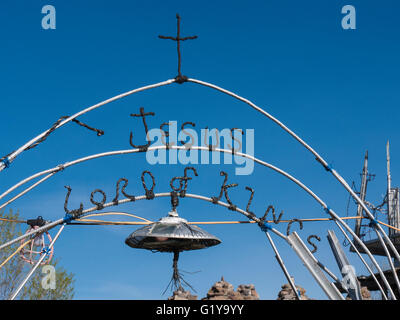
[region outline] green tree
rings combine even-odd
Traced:
[[[42,269],[40,266],[31,277],[19,294],[17,299],[35,300],[68,300],[73,298],[74,294],[74,275],[68,272],[59,265],[59,261],[53,258],[49,264],[55,267],[56,275],[56,289],[44,289],[42,286],[42,280],[46,275],[41,273]],[[8,299],[24,278],[32,266],[22,260],[18,253],[5,264],[0,270],[0,300]],[[0,245],[15,238],[23,233],[20,227],[27,227],[23,223],[4,221],[0,220]],[[1,250],[0,251],[0,265],[12,254],[18,249],[21,243],[17,243]],[[10,210],[8,214],[0,211],[0,218],[11,220],[19,220],[19,213],[14,213]]]

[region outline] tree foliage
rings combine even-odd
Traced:
[[[74,294],[74,275],[68,272],[59,265],[59,260],[53,258],[49,264],[55,267],[56,275],[56,289],[44,289],[42,285],[42,281],[46,274],[42,272],[42,266],[39,266],[38,268],[25,285],[16,299],[33,300],[68,300],[73,298]],[[28,273],[32,266],[22,260],[18,254],[17,254],[7,262],[0,270],[0,300],[8,299]],[[14,222],[0,221],[0,245],[22,234],[21,228],[27,225]],[[12,254],[15,252],[20,245],[19,242],[1,250],[0,251],[0,265]],[[0,218],[4,218],[14,220],[19,220],[19,213],[13,213],[11,209],[8,213],[0,212]]]

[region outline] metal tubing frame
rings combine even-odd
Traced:
[[[0,245],[0,250],[6,247],[37,233],[47,231],[55,227],[60,224],[65,223],[64,218],[62,218],[31,231],[11,240],[4,244]],[[213,203],[213,199],[212,198],[199,195],[195,194],[186,193],[185,197],[206,201]],[[244,215],[248,218],[256,222],[260,222],[260,218],[254,217],[244,210],[237,207],[236,211]],[[82,211],[82,216],[78,217],[81,218],[88,214],[97,210],[97,207],[93,207]],[[273,228],[271,228],[271,231],[286,241],[287,238],[284,234]],[[171,197],[170,191],[165,193],[154,193],[155,198],[160,197]],[[133,202],[133,200],[127,198],[127,199],[118,200],[117,205]],[[145,194],[140,196],[135,196],[135,201],[143,200],[147,199]],[[219,200],[216,204],[228,208],[230,207],[230,205]],[[116,205],[112,200],[111,202],[104,204],[103,207],[104,208],[110,207]]]
[[[331,248],[331,250],[334,256],[340,271],[342,275],[342,281],[338,282],[338,284],[341,284],[342,288],[345,288],[352,300],[362,300],[361,287],[355,273],[345,273],[343,268],[350,265],[350,263],[334,231],[332,230],[328,230],[327,238]],[[342,282],[344,277],[350,274],[351,280],[350,278],[351,286],[343,285]]]
[[[167,85],[176,82],[176,79],[170,79],[168,80],[153,84],[137,88],[115,96],[111,98],[105,100],[101,102],[84,109],[77,113],[67,118],[58,124],[55,128],[55,130],[61,127],[67,123],[82,115],[100,107],[115,101],[139,92],[159,87]],[[28,147],[46,135],[50,130],[50,129],[40,134],[26,143],[8,156],[8,160],[10,163],[15,160],[16,157],[25,150],[26,147]],[[5,164],[2,162],[0,162],[0,171],[5,170]]]
[[[340,174],[335,170],[329,166],[328,162],[321,156],[310,146],[303,140],[291,130],[280,121],[261,108],[256,105],[250,101],[234,93],[222,88],[212,84],[202,81],[194,79],[189,78],[188,81],[202,85],[216,90],[226,94],[239,100],[247,104],[262,114],[267,117],[278,125],[295,139],[304,147],[314,155],[316,160],[321,163],[326,170],[332,174],[362,207],[367,214],[370,220],[374,220],[375,219],[373,215],[365,204],[353,190]],[[382,233],[386,241],[389,245],[393,252],[396,258],[400,262],[400,255],[397,251],[395,247],[388,236],[380,225],[377,225],[377,229]]]
[[[395,268],[389,251],[386,245],[385,244],[383,239],[379,232],[375,230],[379,240],[381,244],[384,249],[386,255],[391,269],[393,274],[394,279],[399,293],[400,293],[400,284],[398,276]]]
[[[265,232],[270,243],[276,255],[277,260],[295,293],[296,297],[300,300],[296,287],[288,272],[278,251],[271,237],[268,232]],[[0,249],[12,244],[25,238],[36,233],[51,229],[60,224],[64,223],[65,226],[64,219],[60,219],[35,230],[25,234],[1,246]],[[185,197],[197,199],[206,201],[214,203],[212,198],[194,194],[186,194]],[[248,218],[256,222],[260,222],[260,219],[251,215],[246,211],[237,207],[235,210],[244,215]],[[271,231],[283,239],[288,242],[287,236],[284,235],[277,230],[271,227],[270,231]],[[329,270],[325,267],[321,269],[334,279],[334,280],[338,281],[337,277]],[[172,196],[170,192],[166,193],[156,193],[154,198],[163,197],[167,197]],[[84,215],[97,210],[97,207],[93,207],[82,211],[82,218]],[[118,200],[118,205],[134,201],[130,199],[124,199],[122,200]],[[219,200],[216,204],[220,205],[229,209],[230,205]],[[135,197],[135,201],[147,199],[146,195],[143,195]],[[114,202],[110,202],[103,205],[103,208],[105,208],[116,205]],[[315,258],[314,258],[316,262],[320,262]]]
[[[390,287],[383,273],[378,264],[368,249],[364,244],[344,221],[331,209],[327,210],[328,206],[315,194],[307,187],[304,184],[281,169],[261,160],[260,160],[250,155],[234,151],[234,155],[248,158],[273,170],[283,175],[294,182],[307,192],[330,214],[333,219],[338,221],[351,233],[354,238],[363,248],[379,272],[386,286],[388,286],[388,290],[392,292]],[[141,152],[139,149],[130,149],[126,150],[122,150],[102,153],[89,156],[66,163],[60,166],[37,173],[23,180],[8,190],[0,196],[0,199],[19,186],[39,176],[50,173],[43,181],[60,171],[60,167],[64,169],[68,167],[82,162],[92,160],[101,157]],[[232,150],[215,148],[211,151],[228,153],[232,154]],[[196,150],[203,150],[210,151],[208,147],[192,146],[191,149]],[[166,146],[157,146],[155,147],[149,147],[148,150],[168,149]],[[187,150],[186,146],[169,146],[170,149],[174,149]],[[96,210],[97,206],[92,208],[84,210],[83,213],[85,213]],[[26,193],[25,191],[13,198],[14,200]],[[8,243],[0,246],[0,250],[5,247]],[[0,208],[0,209],[5,207],[4,203]],[[63,219],[57,221],[61,223]],[[281,233],[281,237],[286,238]],[[130,199],[126,199],[121,201],[126,201]],[[39,184],[40,183],[36,183],[35,187]],[[31,190],[32,186],[28,188]],[[6,203],[9,204],[11,200]],[[20,240],[22,236],[17,239]]]
[[[275,254],[275,256],[278,262],[294,293],[297,299],[297,300],[301,300],[298,290],[296,286],[285,265],[282,258],[281,257],[277,248],[276,247],[274,242],[272,238],[268,232],[265,232],[266,235],[268,239]]]
[[[357,248],[354,244],[337,221],[334,221],[337,226],[344,235],[346,239],[350,244],[355,251],[358,256],[363,263],[366,267],[369,272],[376,283],[381,293],[384,300],[388,300],[387,296],[379,282],[376,277],[373,271],[361,255],[361,254]]]
[[[297,232],[292,232],[288,237],[288,243],[303,263],[318,284],[330,300],[344,300],[343,296],[335,285],[327,278],[323,272],[324,270],[320,265],[318,261],[298,235]]]
[[[317,161],[321,163],[327,171],[332,173],[332,174],[362,207],[365,211],[370,219],[374,221],[374,217],[362,200],[357,195],[351,188],[345,180],[341,177],[337,171],[332,168],[330,168],[326,160],[319,155],[316,151],[297,135],[280,121],[261,108],[256,105],[249,100],[242,97],[230,91],[217,86],[213,84],[192,78],[187,78],[188,82],[194,83],[217,90],[247,104],[277,124],[299,142],[304,147],[314,155]],[[56,128],[56,129],[71,121],[77,117],[116,100],[120,99],[138,92],[163,86],[176,82],[176,79],[170,79],[165,81],[135,89],[116,96],[89,107],[71,116],[60,123]],[[8,161],[11,162],[26,148],[44,136],[49,131],[49,129],[31,140],[14,152],[8,157]],[[377,228],[383,235],[386,241],[394,253],[396,258],[400,263],[400,256],[393,244],[381,226],[378,225]],[[1,161],[0,166],[0,172],[5,168],[5,164]]]
[[[44,259],[47,255],[49,253],[45,252],[44,252],[38,260],[36,264],[32,267],[28,274],[20,284],[18,287],[10,297],[9,300],[14,300],[18,295],[21,290],[26,283],[33,274]],[[63,224],[49,245],[49,249],[51,249],[56,241],[63,230],[65,226],[65,224]]]
[[[303,140],[276,118],[271,115],[250,101],[232,92],[207,82],[202,81],[190,78],[188,78],[187,81],[211,88],[226,94],[239,100],[247,104],[277,124],[299,142],[304,147],[314,155],[317,161],[321,163],[326,170],[332,174],[362,207],[365,211],[370,219],[374,221],[374,217],[362,200],[357,195],[351,188],[345,180],[341,177],[337,171],[329,167],[328,163],[312,148]],[[175,78],[166,81],[132,90],[114,97],[106,100],[83,110],[66,119],[59,124],[56,129],[79,116],[109,103],[138,92],[170,84],[176,82]],[[49,131],[49,129],[31,140],[7,157],[10,163],[22,152],[29,146],[44,136]],[[394,253],[396,258],[400,263],[400,256],[390,239],[379,224],[375,227],[383,234],[384,238]],[[332,210],[328,209],[329,214],[336,220],[340,221],[350,233],[352,233],[343,222]],[[5,163],[1,162],[0,165],[0,172],[5,168]],[[356,236],[356,240],[358,243],[360,239]]]

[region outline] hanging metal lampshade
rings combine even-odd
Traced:
[[[126,244],[133,248],[138,248],[163,252],[177,252],[191,250],[201,249],[220,244],[221,240],[202,229],[194,225],[189,225],[186,219],[179,217],[176,211],[171,211],[167,217],[163,217],[158,221],[134,231],[125,241]]]

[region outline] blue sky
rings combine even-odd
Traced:
[[[370,170],[377,177],[368,187],[368,200],[376,204],[382,201],[386,189],[385,144],[390,139],[393,184],[397,185],[400,173],[399,90],[399,4],[395,1],[266,1],[167,1],[5,1],[0,3],[1,69],[1,101],[0,152],[7,154],[51,126],[60,116],[69,115],[122,92],[176,77],[176,46],[171,41],[158,39],[158,35],[174,35],[176,31],[175,13],[182,15],[182,36],[198,34],[198,39],[182,43],[182,74],[227,88],[249,99],[281,120],[310,144],[342,174],[348,182],[356,181],[357,185],[365,151],[369,150]],[[255,130],[255,156],[279,167],[298,177],[342,216],[346,215],[347,193],[314,159],[311,155],[276,125],[244,104],[204,87],[187,83],[182,85],[175,84],[133,95],[98,109],[79,118],[83,122],[106,131],[102,137],[71,123],[56,131],[41,146],[21,154],[8,170],[1,172],[0,187],[2,191],[29,175],[67,161],[102,152],[129,148],[129,134],[133,130],[138,144],[145,140],[141,121],[128,116],[142,107],[157,114],[147,120],[151,129],[166,121],[195,122],[197,132],[206,127],[219,129],[237,127]],[[66,228],[56,245],[56,255],[67,270],[75,274],[76,299],[167,299],[162,294],[172,275],[172,255],[131,249],[123,243],[135,227],[71,226]],[[211,225],[203,228],[221,238],[222,244],[212,248],[180,254],[180,269],[201,272],[186,276],[201,298],[222,275],[236,287],[244,283],[253,283],[262,299],[275,299],[281,285],[286,282],[265,236],[255,225]],[[65,184],[72,187],[70,207],[75,208],[82,202],[88,208],[90,193],[97,188],[104,190],[109,200],[114,197],[115,183],[121,176],[129,179],[129,192],[143,195],[140,177],[143,170],[151,170],[156,178],[156,192],[168,192],[170,178],[183,173],[183,165],[149,166],[143,153],[95,160],[65,170],[9,206],[27,219],[40,215],[52,221],[64,215]],[[196,165],[199,175],[189,185],[189,192],[210,196],[217,195],[221,181],[220,170],[228,171],[230,183],[239,183],[239,187],[230,191],[232,201],[242,208],[246,207],[248,196],[245,186],[250,186],[256,190],[252,210],[260,217],[271,203],[286,218],[308,218],[325,216],[320,206],[300,188],[269,169],[257,165],[250,176],[235,176],[233,165]],[[199,200],[182,199],[178,210],[181,216],[191,221],[244,220],[241,215]],[[274,237],[288,269],[311,298],[326,298],[286,243]],[[299,234],[305,240],[309,234],[318,234],[322,240],[316,256],[332,270],[339,274],[326,238],[327,229],[338,231],[333,223],[307,223]],[[157,220],[171,209],[168,198],[123,205],[117,209]],[[343,30],[341,8],[350,3],[356,8],[357,30]],[[51,3],[56,9],[56,30],[43,30],[41,7]],[[348,253],[359,274],[367,273],[356,257]],[[276,227],[285,233],[286,223]],[[349,214],[355,214],[354,204]]]

